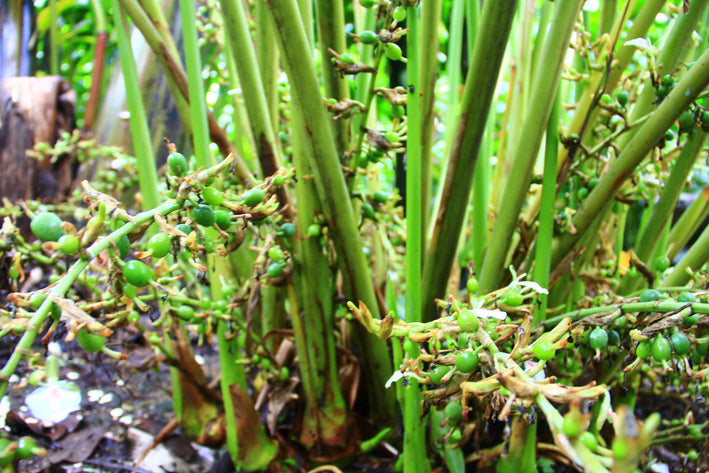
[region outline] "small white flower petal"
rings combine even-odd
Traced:
[[[533,376],[532,377],[533,380],[540,382],[547,378],[543,369],[540,370],[540,371]],[[538,365],[538,363],[531,361],[525,361],[524,363],[526,371],[531,371],[535,369]]]
[[[654,473],[669,473],[669,468],[667,464],[661,463],[653,463],[648,469]]]
[[[401,379],[405,376],[401,371],[397,370],[393,374],[386,383],[384,388],[388,389],[392,384]]]
[[[5,423],[6,417],[11,407],[9,398],[7,396],[3,396],[0,400],[0,429],[3,429],[5,427]]]
[[[630,40],[625,42],[624,45],[629,46],[635,46],[640,49],[642,50],[646,50],[650,48],[651,44],[647,39],[643,38],[636,38],[632,40]]]
[[[477,317],[484,318],[494,318],[503,321],[506,319],[507,315],[506,311],[477,308],[478,309],[472,309],[472,311]]]
[[[79,409],[81,401],[81,393],[78,387],[69,381],[54,381],[46,384],[38,388],[25,397],[25,403],[30,410],[32,416],[44,423],[58,423],[62,421],[71,413]]]
[[[531,289],[538,293],[543,294],[548,294],[548,290],[542,287],[542,286],[535,282],[531,281],[522,281],[518,283],[518,284],[524,287],[530,288]]]

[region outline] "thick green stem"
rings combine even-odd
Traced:
[[[184,49],[188,80],[188,87],[193,137],[193,146],[197,167],[209,167],[213,162],[209,148],[209,135],[207,121],[207,112],[202,75],[202,70],[194,13],[194,0],[179,0],[184,39]]]
[[[155,161],[146,114],[142,100],[142,96],[130,41],[127,31],[127,26],[121,9],[117,0],[112,0],[112,6],[118,41],[120,59],[130,116],[129,123],[133,141],[134,152],[138,161],[139,170],[138,176],[142,197],[142,206],[146,210],[157,206],[160,201],[159,188],[155,166]]]
[[[407,82],[415,89],[408,94],[409,124],[410,133],[407,141],[414,146],[408,146],[406,174],[406,206],[407,228],[406,257],[406,278],[407,288],[405,299],[407,321],[418,322],[422,320],[421,303],[422,236],[428,199],[422,196],[427,195],[424,186],[426,172],[423,170],[422,147],[418,145],[423,142],[425,132],[419,106],[421,101],[419,91],[421,69],[419,65],[419,7],[409,7],[407,11],[408,23],[411,33],[407,38],[409,60],[407,64]],[[412,382],[404,391],[403,419],[404,427],[404,473],[421,473],[431,470],[425,454],[425,426],[422,406],[421,389],[417,382]]]
[[[691,237],[697,230],[702,222],[709,216],[709,186],[705,186],[698,194],[694,201],[673,226],[668,237],[670,248],[667,256],[673,260],[684,247]]]
[[[700,17],[700,12],[704,11],[709,0],[694,0],[691,4],[692,14],[678,16],[671,29],[665,36],[662,49],[656,61],[655,67],[660,77],[672,73],[678,62],[685,52]],[[649,77],[629,114],[629,122],[634,122],[651,112],[655,105],[656,96],[654,87]],[[620,149],[624,148],[638,129],[634,128],[620,137]]]
[[[495,24],[496,28],[479,28],[470,63],[470,71],[467,77],[455,139],[451,148],[436,217],[431,226],[432,231],[424,261],[423,308],[424,321],[433,318],[433,304],[434,298],[443,296],[454,260],[458,242],[472,187],[473,173],[476,165],[494,91],[517,4],[516,0],[505,2],[485,2],[481,24]]]
[[[438,65],[439,36],[438,31],[441,14],[441,0],[428,0],[422,3],[421,16],[421,29],[419,39],[419,50],[418,87],[415,92],[421,95],[420,109],[419,136],[420,141],[416,144],[420,145],[421,159],[421,186],[418,191],[419,197],[423,203],[422,226],[427,228],[431,213],[430,206],[432,159],[433,155],[432,150],[434,131],[434,115],[435,93]],[[409,25],[411,32],[413,28]],[[414,56],[409,53],[409,57]]]
[[[576,229],[575,233],[566,233],[555,243],[552,254],[552,267],[555,267],[572,248],[594,219],[603,209],[613,203],[609,196],[615,195],[619,188],[631,174],[633,170],[656,144],[659,136],[663,136],[682,112],[709,85],[709,50],[707,50],[669,94],[651,117],[644,124],[603,176],[598,184],[584,201],[572,219],[572,223]]]
[[[349,80],[344,78],[334,70],[331,55],[327,49],[331,49],[342,54],[346,49],[344,26],[344,6],[342,0],[317,0],[317,20],[321,67],[324,89],[324,93],[327,98],[334,98],[339,101],[349,97]],[[341,118],[332,122],[333,133],[338,155],[343,156],[348,147],[349,139],[349,119]]]
[[[223,12],[224,24],[229,40],[232,54],[236,54],[235,63],[238,74],[244,102],[249,119],[249,123],[264,177],[273,175],[280,166],[275,143],[274,130],[265,93],[247,20],[243,2],[239,0],[221,0],[220,4]]]
[[[301,133],[313,172],[314,179],[327,221],[329,233],[336,248],[348,298],[363,302],[375,316],[379,318],[379,311],[357,227],[357,223],[339,162],[315,70],[308,41],[294,0],[274,0],[265,2],[273,18],[283,64],[290,83],[296,113],[302,126],[297,132]],[[384,383],[391,373],[391,365],[384,341],[370,337],[361,337],[360,342],[368,345],[367,351],[359,354],[367,359],[364,368],[370,388],[369,392],[375,408],[382,419],[391,420],[394,410],[394,393],[385,391]]]
[[[188,134],[193,134],[192,128],[191,107],[187,101],[189,96],[188,78],[178,57],[173,54],[170,45],[163,40],[152,18],[148,17],[146,13],[135,0],[119,0],[122,7],[131,18],[144,37],[156,57],[160,62],[166,74],[167,81],[176,103],[184,127]],[[233,153],[233,149],[224,132],[218,124],[212,114],[207,111],[207,117],[210,136],[225,157]],[[242,182],[253,182],[254,179],[250,171],[240,156],[236,156],[235,167],[236,174]]]
[[[536,243],[534,273],[534,281],[544,288],[548,287],[549,282],[550,260],[550,253],[553,237],[554,215],[554,204],[556,197],[556,175],[558,156],[559,133],[558,129],[559,111],[561,104],[558,93],[547,125],[545,151],[543,180],[542,187],[541,208]],[[547,300],[547,295],[539,294],[539,302],[534,309],[534,324],[540,323],[546,318]]]
[[[699,156],[699,152],[706,139],[706,134],[697,131],[688,139],[673,166],[671,174],[662,189],[661,196],[655,205],[651,216],[635,246],[635,251],[639,259],[647,264],[660,241],[660,237],[665,234],[666,227],[672,222],[672,215],[684,187],[687,178]],[[626,275],[619,290],[620,295],[630,292],[636,285],[631,283],[631,279]]]
[[[490,240],[490,244],[484,261],[480,279],[480,293],[486,293],[498,288],[505,273],[506,260],[510,242],[516,229],[520,211],[525,200],[532,175],[532,171],[553,104],[549,97],[556,94],[564,61],[571,36],[582,1],[575,0],[557,3],[555,18],[552,22],[541,61],[542,67],[537,71],[528,112],[510,172],[509,183],[505,190],[503,200],[504,204],[500,209]]]

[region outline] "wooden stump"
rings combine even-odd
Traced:
[[[70,192],[75,172],[71,159],[67,156],[61,156],[53,164],[49,159],[40,161],[27,156],[26,150],[32,149],[36,143],[46,142],[53,146],[63,132],[71,132],[75,126],[74,119],[75,93],[61,77],[17,77],[0,81],[0,199],[5,198],[15,201],[20,199],[63,200]]]

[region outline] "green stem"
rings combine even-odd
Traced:
[[[532,175],[532,170],[536,159],[543,134],[543,130],[547,125],[553,103],[548,96],[555,96],[560,79],[560,76],[570,39],[582,1],[578,0],[557,2],[555,18],[552,22],[540,63],[544,65],[537,71],[533,87],[527,118],[523,127],[505,191],[503,199],[504,204],[500,209],[490,240],[490,244],[484,261],[480,279],[480,293],[486,293],[498,288],[505,274],[506,260],[510,242],[516,229],[520,211],[525,200]]]
[[[209,167],[213,162],[209,148],[209,134],[207,120],[207,112],[202,75],[202,70],[194,13],[194,0],[179,0],[180,12],[182,23],[185,56],[188,80],[189,99],[192,123],[193,143],[197,167]]]
[[[665,35],[662,49],[656,61],[656,70],[661,73],[661,77],[672,72],[680,58],[685,53],[700,16],[699,12],[706,8],[708,0],[695,0],[692,4],[692,14],[686,15],[679,15],[668,34]],[[639,96],[629,114],[629,122],[634,122],[651,112],[655,106],[656,94],[650,79],[648,78]],[[620,149],[624,148],[637,130],[635,128],[621,136],[619,143]]]
[[[670,247],[668,257],[672,260],[676,257],[709,214],[709,186],[705,186],[699,193],[694,201],[682,215],[678,221],[673,225],[668,238]]]
[[[130,114],[129,124],[133,141],[134,152],[138,161],[138,176],[142,197],[142,206],[146,210],[157,206],[161,199],[158,191],[159,187],[155,165],[155,159],[146,114],[142,100],[140,85],[135,64],[133,58],[133,53],[124,16],[117,0],[112,0],[115,28],[118,40],[119,54],[126,92],[127,101]]]
[[[412,17],[407,14],[410,33],[417,36],[418,46],[418,51],[408,53],[410,60],[415,56],[419,59],[418,70],[418,83],[415,92],[421,96],[420,102],[419,141],[414,144],[420,146],[421,172],[421,186],[418,191],[419,197],[423,203],[423,210],[421,221],[423,228],[428,228],[429,216],[431,212],[430,207],[432,159],[432,151],[434,128],[435,87],[438,74],[438,62],[439,36],[438,31],[441,14],[441,0],[428,0],[422,3],[420,34],[417,35],[418,21],[412,23]]]
[[[272,0],[266,2],[275,24],[276,36],[284,67],[289,80],[296,113],[302,126],[297,132],[301,133],[313,171],[313,176],[328,224],[328,228],[339,258],[339,267],[342,272],[347,296],[350,300],[360,300],[378,319],[379,311],[355,218],[354,213],[340,165],[311,55],[311,50],[294,0]],[[384,384],[391,374],[391,365],[385,343],[381,340],[362,336],[360,342],[369,344],[367,351],[361,354],[368,357],[364,369],[372,389],[368,392],[374,401],[374,406],[382,419],[390,420],[394,410],[394,393],[385,391]]]
[[[435,221],[430,225],[432,231],[424,261],[423,312],[425,320],[433,318],[433,298],[443,296],[454,260],[463,220],[467,211],[472,187],[473,173],[476,165],[492,99],[517,4],[516,0],[505,2],[484,2],[481,24],[495,24],[496,28],[479,28],[470,63],[470,70],[466,82],[456,136],[450,153]]]
[[[68,291],[93,259],[104,251],[112,247],[118,240],[127,235],[141,225],[153,220],[155,214],[164,216],[181,208],[182,204],[174,201],[170,201],[155,208],[141,213],[133,217],[134,221],[126,223],[103,239],[99,239],[86,250],[86,256],[79,259],[73,264],[59,281],[53,286],[46,299],[30,319],[26,329],[9,358],[0,372],[0,379],[3,383],[0,387],[0,398],[4,393],[7,387],[7,380],[14,372],[23,356],[31,352],[31,348],[39,330],[49,315],[53,297],[64,297]]]
[[[407,322],[418,322],[422,321],[421,302],[422,237],[425,219],[424,203],[429,202],[424,196],[424,175],[421,143],[424,139],[422,133],[425,134],[421,119],[419,87],[421,83],[419,61],[419,7],[407,7],[408,25],[410,32],[407,38],[407,52],[409,59],[407,63],[407,82],[411,87],[408,96],[409,121],[408,125],[409,133],[407,141],[414,146],[408,146],[406,169],[406,207],[407,229],[406,256],[406,278],[407,290],[405,296],[406,309],[405,313]],[[403,421],[404,425],[404,473],[426,472],[430,469],[425,453],[425,428],[423,420],[421,389],[418,383],[414,381],[404,389]],[[436,22],[440,16],[435,16]]]
[[[706,134],[697,131],[689,137],[674,165],[667,181],[663,187],[661,196],[654,208],[651,217],[639,237],[635,246],[635,251],[639,259],[647,264],[660,241],[660,237],[664,234],[667,226],[671,223],[672,215],[684,187],[687,178],[699,156],[699,152],[706,139]],[[622,282],[619,290],[621,294],[632,292],[634,285],[627,287],[630,283],[630,278],[626,277]]]
[[[273,128],[265,92],[259,70],[243,3],[239,0],[222,0],[220,4],[223,12],[224,24],[230,43],[232,54],[236,53],[235,62],[243,97],[259,159],[264,178],[273,175],[280,166]]]
[[[534,273],[534,281],[544,288],[549,287],[550,253],[553,237],[554,215],[554,204],[556,197],[556,176],[558,157],[559,131],[558,132],[559,110],[561,105],[558,92],[547,126],[541,204],[536,243]],[[539,303],[535,306],[533,323],[536,325],[545,319],[548,300],[547,295],[539,294]]]
[[[552,267],[556,266],[575,244],[601,210],[613,202],[607,196],[613,196],[631,174],[633,170],[656,144],[658,136],[662,136],[672,125],[682,111],[686,109],[709,84],[709,50],[707,50],[663,101],[656,111],[645,123],[624,149],[585,200],[572,219],[572,223],[576,229],[576,233],[566,233],[555,243],[552,253]]]
[[[344,6],[342,0],[317,0],[317,20],[321,67],[325,97],[334,98],[339,101],[349,97],[349,82],[334,70],[331,55],[328,48],[342,54],[346,49],[344,18]],[[350,138],[349,133],[349,119],[342,118],[332,122],[333,133],[338,154],[342,157],[347,149]]]

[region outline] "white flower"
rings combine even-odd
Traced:
[[[543,294],[548,294],[548,290],[542,287],[542,286],[535,282],[531,281],[520,281],[518,284],[524,287],[530,288],[531,289],[538,293]]]
[[[25,397],[25,403],[28,407],[33,417],[44,423],[58,423],[62,421],[71,413],[79,409],[81,401],[81,392],[77,386],[69,381],[53,381],[41,386]]]
[[[494,318],[503,321],[506,319],[507,315],[506,311],[477,308],[476,309],[472,309],[472,311],[477,317],[482,318]]]
[[[3,396],[0,400],[0,429],[5,428],[5,423],[6,417],[10,409],[10,401],[7,396]]]
[[[643,38],[635,38],[635,39],[627,41],[623,44],[626,46],[634,46],[642,50],[647,50],[651,48],[651,44],[647,39]]]

